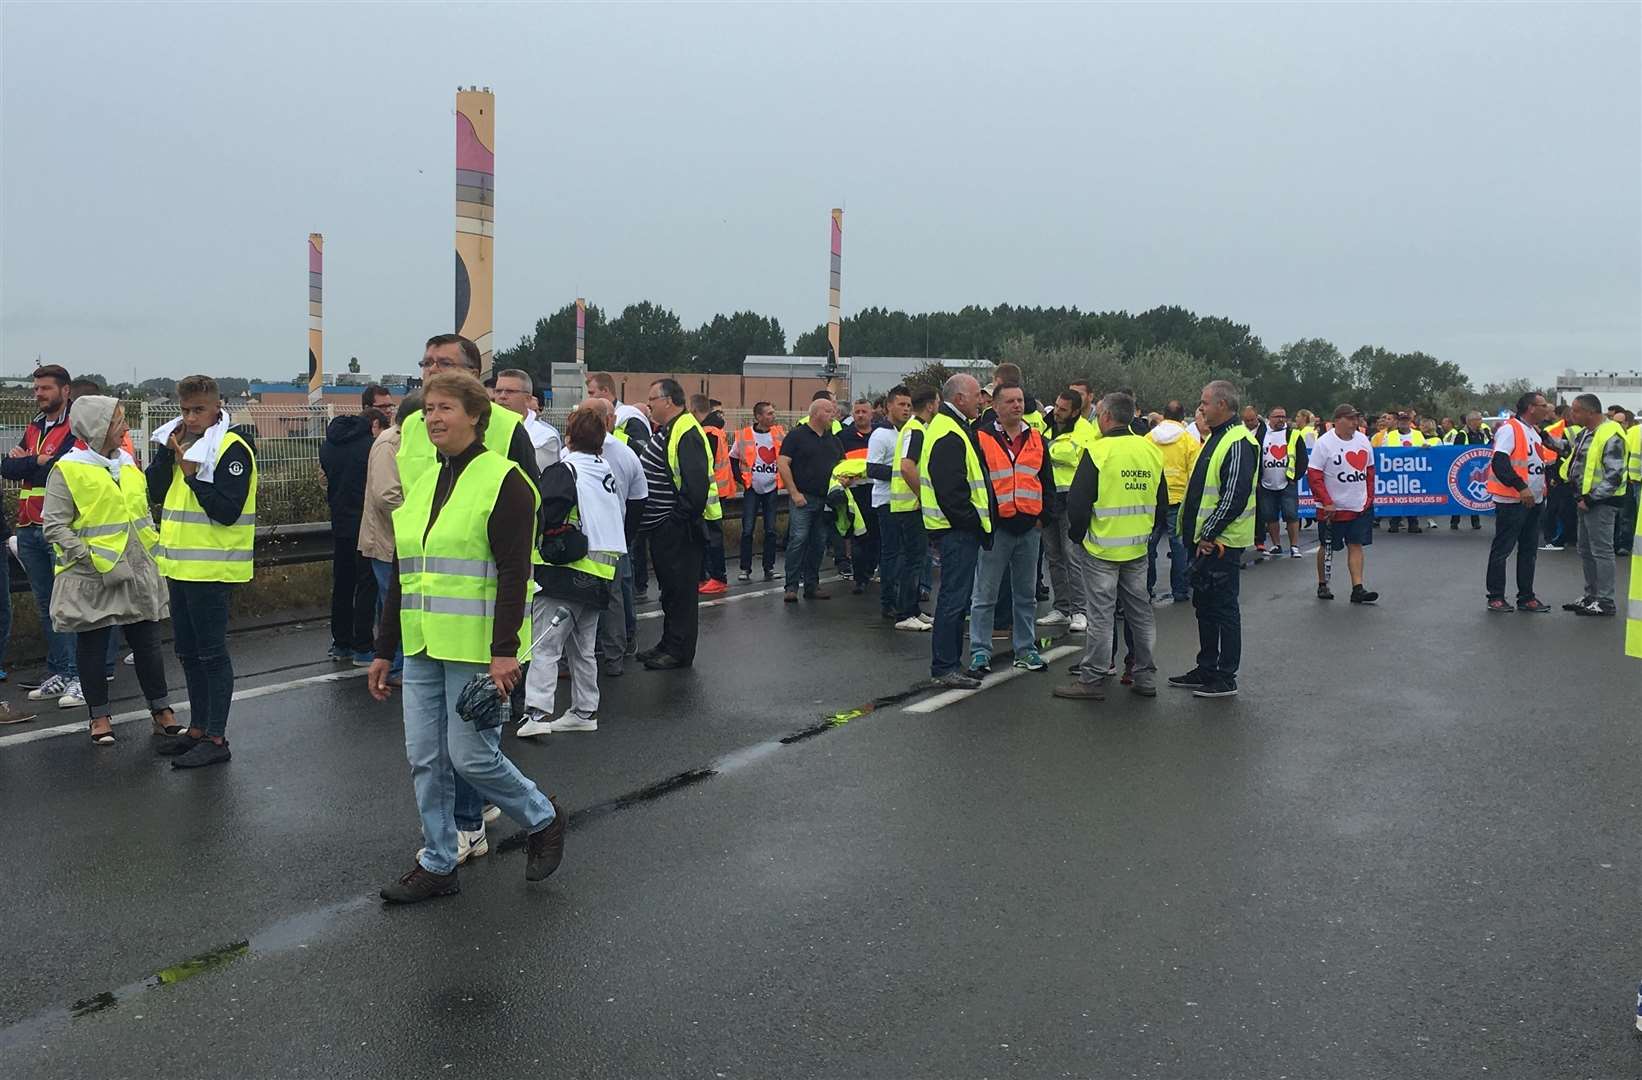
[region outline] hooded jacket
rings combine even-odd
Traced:
[[[325,473],[333,534],[339,538],[358,538],[364,503],[368,461],[373,440],[368,422],[361,415],[342,415],[330,421],[319,455],[321,468]]]
[[[1164,462],[1164,475],[1171,505],[1177,505],[1183,496],[1201,447],[1195,433],[1179,421],[1163,419],[1145,435],[1161,451]]]
[[[69,565],[53,579],[49,612],[56,630],[77,633],[109,626],[161,621],[169,616],[168,592],[153,558],[133,528],[121,558],[107,574],[100,573],[91,561],[89,548],[71,527],[78,512],[69,484],[58,467],[48,474],[42,512],[43,537],[60,548]],[[75,401],[70,417],[70,431],[74,438],[100,454],[118,402],[107,396],[86,396]],[[128,457],[122,460],[121,469],[139,469]],[[115,450],[115,459],[124,452]]]

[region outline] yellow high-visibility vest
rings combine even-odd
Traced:
[[[249,491],[240,515],[232,525],[219,524],[206,513],[186,481],[179,462],[173,462],[171,482],[164,500],[154,555],[162,576],[179,581],[247,582],[253,578],[258,472],[255,454],[239,435],[230,430],[223,437],[217,455],[218,468],[223,456],[234,445],[244,446],[252,461]]]

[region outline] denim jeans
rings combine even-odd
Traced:
[[[1179,503],[1170,506],[1164,519],[1164,526],[1154,530],[1149,543],[1147,584],[1148,594],[1154,594],[1157,577],[1156,562],[1159,545],[1166,536],[1168,545],[1170,595],[1177,601],[1183,601],[1189,598],[1188,561],[1185,545],[1179,534],[1178,527]]]
[[[1495,534],[1491,542],[1485,578],[1485,591],[1488,599],[1504,599],[1506,583],[1506,564],[1514,550],[1516,554],[1517,602],[1533,599],[1535,595],[1535,577],[1540,530],[1542,502],[1526,507],[1519,503],[1495,503]]]
[[[831,512],[822,498],[808,497],[804,507],[792,506],[789,512],[789,536],[785,559],[785,587],[787,591],[812,590],[817,588],[822,557],[830,538],[837,535],[827,522]]]
[[[740,543],[740,567],[743,572],[751,573],[755,525],[758,518],[762,515],[764,526],[764,541],[762,551],[762,563],[765,574],[774,574],[777,550],[776,541],[777,491],[773,489],[765,494],[748,490],[742,494],[742,529]]]
[[[456,869],[458,777],[481,799],[493,803],[531,833],[551,822],[555,814],[548,798],[499,751],[501,727],[481,731],[456,716],[455,703],[467,681],[488,670],[487,665],[434,660],[421,653],[405,657],[403,709],[406,748],[423,835],[422,867],[431,873],[448,874]]]
[[[964,618],[970,612],[981,539],[978,533],[948,527],[935,533],[940,547],[941,571],[932,631],[932,677],[937,678],[959,670],[965,641]]]
[[[898,615],[901,609],[899,601],[901,556],[901,540],[899,523],[887,504],[872,508],[878,524],[880,587],[880,610],[884,616]],[[912,597],[916,603],[916,592]]]
[[[230,602],[234,585],[230,583],[168,580],[175,651],[183,671],[190,707],[190,727],[204,730],[211,738],[224,736],[234,688],[234,672],[226,638]]]
[[[375,621],[380,624],[384,601],[392,583],[393,563],[385,560],[371,559],[370,561],[377,588],[375,608]],[[397,676],[403,671],[404,657],[402,649],[396,652],[391,664],[390,673]]]
[[[18,558],[25,570],[39,614],[39,621],[47,647],[47,673],[70,678],[78,677],[75,641],[73,633],[60,633],[53,628],[49,612],[54,574],[54,556],[41,528],[31,526],[17,529]]]
[[[930,586],[928,535],[923,525],[921,511],[893,513],[894,525],[899,535],[898,583],[896,587],[896,614],[903,619],[920,613],[920,594]]]
[[[1078,667],[1079,681],[1086,683],[1098,682],[1115,673],[1115,619],[1120,603],[1123,615],[1125,638],[1128,642],[1133,662],[1133,676],[1136,687],[1155,688],[1156,668],[1154,659],[1155,627],[1153,611],[1145,585],[1147,575],[1146,560],[1138,558],[1122,562],[1114,562],[1096,558],[1080,547],[1077,553],[1083,565],[1082,579],[1086,586],[1088,627],[1084,652]]]
[[[1197,557],[1191,573],[1193,603],[1198,621],[1200,645],[1196,666],[1200,673],[1234,681],[1240,664],[1241,636],[1239,593],[1241,559],[1246,549],[1227,547],[1223,553]]]
[[[990,655],[995,609],[999,603],[1000,584],[1007,580],[1009,587],[1008,603],[1012,645],[1017,659],[1033,648],[1036,610],[1036,571],[1040,542],[1040,531],[1035,528],[1021,534],[995,531],[991,549],[979,551],[972,594],[970,620],[970,648],[972,654]],[[946,574],[943,551],[943,580]]]

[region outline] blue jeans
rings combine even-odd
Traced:
[[[385,598],[391,586],[393,571],[393,562],[374,559],[370,560],[374,576],[378,586],[375,607],[375,618],[380,623]],[[396,652],[391,664],[390,673],[396,675],[403,671],[404,657],[402,649]]]
[[[766,575],[773,574],[776,560],[776,525],[778,492],[773,489],[766,493],[757,493],[748,489],[742,496],[742,530],[740,544],[740,569],[750,574],[752,568],[753,538],[757,517],[762,516],[764,524],[764,543],[762,551],[763,568]]]
[[[789,512],[789,536],[785,559],[785,587],[787,591],[812,590],[817,587],[823,554],[830,537],[836,537],[827,520],[831,512],[824,499],[808,496],[804,507],[792,506]]]
[[[1157,579],[1156,562],[1160,542],[1166,537],[1168,542],[1170,595],[1177,601],[1185,601],[1190,595],[1187,552],[1178,530],[1179,504],[1170,506],[1162,526],[1154,530],[1149,543],[1147,584],[1149,595],[1154,593]]]
[[[1041,539],[1038,529],[1034,528],[1022,534],[995,531],[991,550],[980,550],[974,581],[970,618],[970,652],[991,655],[991,633],[994,626],[994,613],[999,602],[1000,584],[1007,580],[1011,592],[1008,598],[1012,644],[1018,658],[1033,647],[1036,609],[1036,568]],[[943,580],[945,575],[945,555],[943,549]]]
[[[464,686],[473,676],[487,672],[487,665],[434,660],[421,653],[405,657],[403,709],[406,747],[423,834],[422,867],[431,873],[448,874],[456,868],[459,779],[479,798],[495,804],[531,833],[551,822],[555,815],[549,799],[499,751],[501,727],[481,731],[457,717],[454,706]]]
[[[900,548],[901,540],[899,523],[887,504],[872,508],[877,520],[880,552],[880,609],[885,616],[898,615],[901,609],[899,601],[901,554]]]
[[[932,631],[932,677],[937,678],[959,670],[964,642],[964,619],[970,610],[981,540],[979,534],[949,527],[936,533],[940,547],[941,571]]]
[[[234,687],[234,671],[226,639],[230,601],[234,587],[231,583],[168,580],[175,651],[183,671],[190,705],[190,728],[203,729],[209,737],[224,737]]]
[[[1240,664],[1241,636],[1239,595],[1241,558],[1245,549],[1227,547],[1223,554],[1196,557],[1192,567],[1193,602],[1199,627],[1200,649],[1197,658],[1197,669],[1201,674],[1215,676],[1234,682]]]
[[[449,873],[456,869],[456,824],[466,812],[483,823],[483,801],[490,801],[531,833],[553,820],[553,803],[501,753],[501,726],[479,731],[456,715],[456,699],[471,678],[489,669],[485,664],[427,659],[427,652],[407,656],[404,707],[406,727],[406,756],[410,761],[410,783],[415,789],[415,805],[422,820],[422,868],[430,873]]]
[[[892,513],[893,525],[899,536],[898,584],[896,588],[897,606],[894,612],[903,619],[918,614],[920,610],[920,590],[928,590],[930,578],[928,537],[919,511]],[[881,575],[887,583],[889,579],[887,570]]]
[[[78,676],[74,634],[57,632],[53,627],[49,613],[54,573],[54,558],[50,544],[45,541],[42,529],[36,526],[17,528],[18,558],[27,575],[31,591],[36,601],[40,624],[47,647],[47,673],[73,679]]]

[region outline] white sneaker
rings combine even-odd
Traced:
[[[486,824],[493,823],[501,817],[502,813],[499,807],[491,804],[485,804],[483,812],[482,819]]]
[[[472,858],[482,857],[489,853],[490,847],[486,830],[482,829],[471,832],[458,829],[458,846],[456,863],[459,867]],[[418,862],[426,849],[422,848],[417,851],[416,857]]]
[[[521,722],[516,731],[516,735],[520,737],[529,737],[548,734],[554,730],[551,720],[542,714],[534,712],[527,712],[525,720]]]
[[[1067,624],[1070,620],[1068,615],[1059,611],[1053,611],[1050,613],[1037,619],[1037,625],[1042,626],[1057,626]]]
[[[135,656],[134,652],[126,654],[122,662],[127,666],[135,666]]]
[[[31,700],[45,700],[58,698],[68,689],[68,681],[59,675],[49,675],[37,688],[28,692],[27,697]]]
[[[1304,557],[1298,547],[1290,547],[1290,557],[1294,559],[1299,559]]]
[[[928,627],[932,627],[934,622],[933,616],[920,612],[915,616]]]
[[[931,630],[931,624],[926,623],[916,616],[911,616],[895,623],[894,628],[898,630],[920,632],[927,632]]]
[[[556,733],[569,732],[590,732],[598,730],[598,722],[596,714],[589,716],[583,716],[572,711],[567,711],[564,715],[550,724],[551,730]]]
[[[1069,630],[1073,633],[1083,633],[1087,631],[1087,619],[1085,614],[1081,613],[1077,613],[1071,616]]]
[[[82,707],[86,705],[80,680],[76,678],[68,681],[63,694],[58,699],[58,705],[62,708]]]

